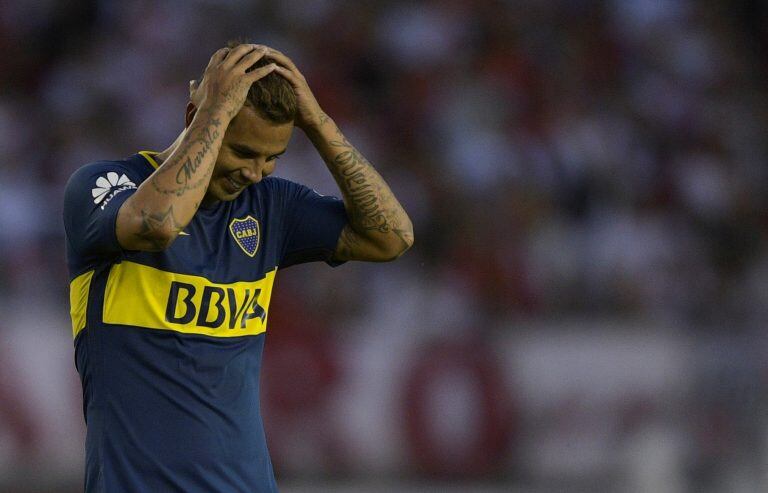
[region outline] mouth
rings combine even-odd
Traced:
[[[236,181],[230,176],[226,176],[225,187],[227,192],[231,194],[239,193],[243,189],[247,186],[247,184],[243,184]]]

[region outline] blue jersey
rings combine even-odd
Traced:
[[[86,492],[274,492],[276,488],[259,409],[259,377],[271,294],[277,269],[297,263],[322,260],[330,263],[341,230],[347,221],[343,202],[284,179],[269,177],[245,189],[236,200],[202,208],[170,247],[161,253],[122,250],[114,233],[118,208],[157,167],[151,152],[142,152],[124,160],[95,162],[79,169],[71,177],[65,193],[64,215],[76,366],[82,382],[86,425]]]

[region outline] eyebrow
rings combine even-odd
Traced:
[[[231,144],[230,147],[240,152],[253,155],[259,155],[259,152],[251,148],[246,145],[238,144]],[[284,154],[287,150],[287,147],[281,151],[277,153],[269,155],[268,157],[277,156]]]

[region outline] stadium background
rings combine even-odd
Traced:
[[[596,0],[262,1],[0,1],[0,383],[0,491],[80,491],[84,433],[79,385],[73,363],[61,218],[62,190],[70,173],[85,162],[166,147],[182,127],[188,81],[199,74],[213,51],[235,35],[272,45],[294,57],[323,106],[386,177],[414,220],[417,244],[402,260],[385,265],[297,266],[280,274],[270,317],[262,402],[273,459],[284,491],[502,491],[751,492],[768,490],[768,308],[766,76],[768,10],[762,1]],[[334,194],[331,177],[299,131],[277,173]]]

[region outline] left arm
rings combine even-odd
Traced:
[[[403,254],[413,243],[414,237],[412,224],[407,214],[382,177],[360,152],[351,145],[331,119],[325,116],[322,123],[305,129],[306,134],[324,160],[340,189],[342,194],[349,221],[341,233],[334,257],[338,260],[358,260],[381,261],[393,260]]]
[[[413,227],[410,219],[382,177],[360,152],[351,145],[334,122],[321,109],[303,76],[289,58],[273,49],[269,49],[266,56],[278,62],[276,71],[290,82],[296,93],[299,111],[295,125],[304,131],[325,162],[341,191],[349,221],[342,231],[334,255],[335,260],[387,261],[396,259],[412,246],[414,239]]]

